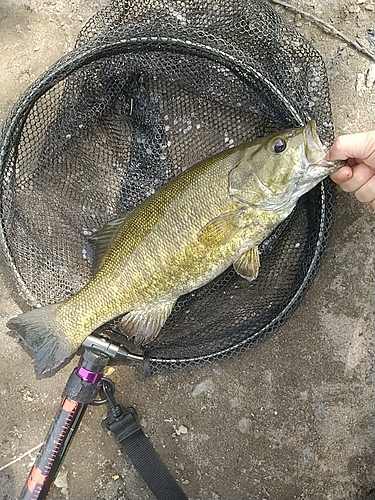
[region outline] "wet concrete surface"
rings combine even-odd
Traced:
[[[330,244],[316,279],[298,309],[278,333],[255,349],[232,359],[193,369],[145,378],[140,367],[134,364],[116,366],[110,376],[116,382],[118,400],[123,404],[136,406],[143,429],[190,499],[199,500],[367,500],[374,498],[374,238],[374,215],[369,206],[360,204],[353,196],[338,190],[337,210]],[[6,335],[6,322],[20,310],[1,280],[0,285],[1,386],[1,446],[0,499],[7,500],[17,498],[36,456],[35,448],[42,442],[57,410],[65,383],[78,358],[49,379],[36,380],[31,360],[14,339]],[[1,4],[1,114],[2,120],[22,91],[59,57],[70,49],[81,26],[105,2],[75,1],[6,1]],[[106,413],[103,407],[90,407],[70,448],[57,481],[48,498],[52,500],[145,500],[153,497],[129,461],[122,458],[112,437],[100,427]],[[295,24],[322,54],[330,77],[332,109],[337,134],[366,130],[374,126],[374,63],[312,21],[279,8],[280,12]],[[312,1],[293,3],[329,22],[354,39],[358,38],[367,44],[366,33],[373,28],[373,3],[369,1]],[[26,453],[24,458],[8,464]]]

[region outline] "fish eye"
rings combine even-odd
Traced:
[[[281,138],[277,138],[273,143],[272,146],[272,150],[276,153],[282,153],[286,148],[287,144],[285,140]]]

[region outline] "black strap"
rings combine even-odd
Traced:
[[[132,407],[128,408],[118,405],[118,409],[122,411],[121,415],[114,417],[111,413],[103,422],[103,426],[113,433],[123,452],[129,457],[133,464],[158,500],[188,500],[188,499],[167,468],[138,424],[136,412]]]

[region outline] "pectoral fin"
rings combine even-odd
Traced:
[[[260,266],[260,261],[258,248],[259,247],[255,246],[243,253],[237,260],[233,265],[236,272],[241,276],[249,281],[256,279],[258,275]]]
[[[158,334],[168,317],[175,303],[175,299],[173,301],[155,305],[154,307],[150,306],[144,309],[134,310],[130,311],[121,321],[119,328],[128,338],[134,338],[134,343],[138,345],[146,344],[153,340]]]
[[[208,222],[201,230],[198,236],[199,241],[209,246],[221,244],[224,244],[237,234],[239,228],[239,222],[241,217],[242,211],[235,211],[222,214]]]

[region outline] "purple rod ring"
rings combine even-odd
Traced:
[[[87,370],[81,366],[79,366],[77,370],[77,375],[83,379],[84,380],[92,384],[95,384],[99,382],[102,377],[103,373],[97,373]]]

